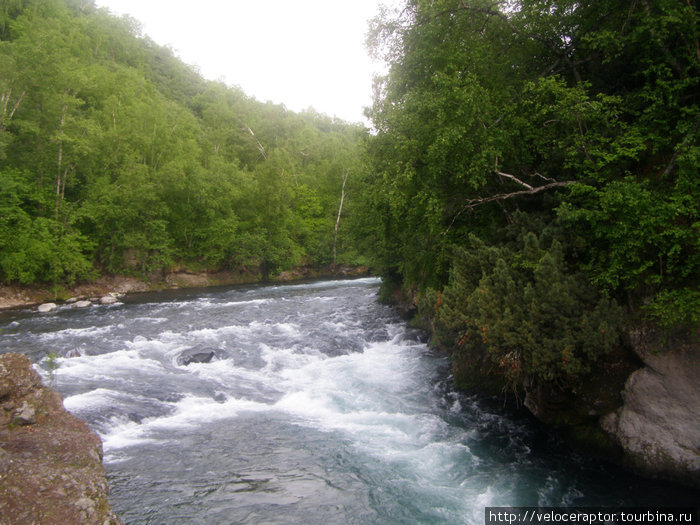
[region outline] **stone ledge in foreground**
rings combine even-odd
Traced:
[[[110,511],[107,499],[108,487],[102,462],[102,445],[99,437],[82,421],[65,410],[60,395],[42,384],[41,379],[26,356],[19,354],[0,354],[0,514],[3,525],[26,524],[78,524],[120,525],[120,520]]]

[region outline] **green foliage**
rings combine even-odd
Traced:
[[[601,189],[585,186],[576,187],[569,200],[559,208],[560,216],[592,241],[589,245],[585,266],[591,273],[593,282],[604,289],[613,291],[622,287],[629,290],[659,289],[663,286],[679,286],[692,281],[700,274],[700,254],[698,213],[700,204],[700,182],[654,192],[647,181],[639,182],[630,176],[621,180],[612,182]]]
[[[61,356],[52,350],[46,355],[46,367],[49,377],[49,387],[55,387],[56,378],[55,374],[58,369],[60,365],[57,360]]]
[[[115,18],[89,1],[48,0],[40,2],[5,2],[0,13],[0,185],[0,277],[1,281],[67,283],[93,276],[96,271],[158,275],[174,265],[213,270],[246,268],[267,275],[300,263],[318,265],[329,263],[343,172],[351,170],[351,182],[359,173],[359,142],[365,130],[311,111],[295,114],[278,105],[260,103],[236,89],[204,80],[169,51],[140,36],[140,29],[131,18]],[[352,230],[340,227],[340,256],[356,257],[350,242]],[[352,224],[353,195],[344,206],[342,226]]]
[[[371,169],[365,179],[364,222],[358,225],[376,250],[375,265],[410,287],[439,290],[467,271],[449,256],[479,237],[487,249],[504,250],[514,218],[520,212],[532,222],[557,226],[560,249],[535,262],[511,246],[508,254],[487,256],[488,264],[472,274],[483,280],[484,296],[471,296],[478,282],[463,288],[461,308],[471,308],[468,318],[492,328],[499,311],[514,322],[541,323],[514,311],[494,294],[527,293],[528,305],[553,304],[552,317],[575,304],[596,312],[597,301],[577,296],[561,305],[538,284],[536,269],[546,264],[561,283],[561,302],[578,287],[618,299],[632,316],[649,316],[665,326],[697,322],[700,249],[699,128],[700,63],[697,59],[698,11],[689,3],[661,0],[631,3],[618,1],[524,0],[505,2],[485,0],[409,0],[393,15],[388,10],[374,22],[369,41],[375,53],[390,61],[389,73],[377,81],[375,101],[369,112],[376,130],[365,145]],[[527,358],[531,371],[543,379],[581,374],[589,355],[577,346],[567,370],[553,368],[553,342],[546,358]],[[572,333],[598,321],[579,320],[575,326],[558,319],[563,331],[546,336],[561,348],[576,346]],[[505,337],[495,340],[499,360],[509,354],[523,360],[522,342]],[[517,260],[535,266],[527,279],[512,266]],[[503,334],[516,330],[501,324]],[[544,362],[551,373],[535,365]],[[543,232],[541,225],[529,231]]]
[[[543,381],[572,385],[589,371],[592,363],[602,359],[617,341],[621,312],[615,302],[600,296],[581,274],[572,273],[565,264],[561,244],[555,240],[546,248],[534,233],[527,233],[511,246],[490,246],[472,236],[469,246],[457,249],[451,278],[442,295],[435,317],[436,338],[440,341],[452,342],[452,354],[478,353],[484,346],[496,370],[511,384],[517,387]]]
[[[661,326],[665,328],[671,328],[681,323],[692,327],[696,327],[700,326],[700,294],[697,290],[685,289],[678,290],[662,290],[649,304],[644,307],[644,311],[649,318],[655,321]]]
[[[71,284],[77,279],[88,278],[93,274],[91,264],[83,254],[87,241],[78,233],[67,231],[50,219],[38,218],[24,222],[14,231],[12,240],[7,240],[2,247],[3,255],[0,261],[0,267],[7,280],[19,282],[25,284],[40,281],[53,283],[64,282]]]
[[[10,171],[2,171],[0,175],[0,275],[5,279],[19,282],[25,284],[40,281],[51,283],[66,282],[71,283],[78,279],[92,276],[92,266],[83,253],[90,251],[91,245],[86,238],[69,225],[63,224],[52,219],[40,217],[32,217],[27,208],[31,209],[33,195],[28,187],[26,174]]]

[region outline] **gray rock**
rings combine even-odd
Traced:
[[[65,355],[66,358],[72,358],[81,357],[82,354],[81,354],[79,350],[75,349],[70,349]]]
[[[13,415],[12,422],[17,425],[23,426],[30,425],[36,423],[36,411],[34,407],[25,400],[20,407],[16,409],[15,413]]]
[[[85,308],[91,306],[92,304],[90,301],[86,300],[81,300],[76,302],[75,302],[73,306],[76,308]]]
[[[634,350],[643,360],[646,366],[630,375],[622,393],[624,405],[601,419],[601,426],[616,439],[625,451],[626,461],[634,468],[644,474],[679,480],[700,487],[700,391],[698,387],[700,375],[700,353],[697,348],[697,342],[684,344],[678,340],[672,342],[673,347],[663,349],[664,342],[655,335],[638,333],[636,340],[633,335]]]
[[[117,302],[117,298],[111,295],[104,295],[106,296],[102,296],[99,300],[100,304],[106,305],[113,304]]]
[[[205,351],[193,349],[183,352],[177,359],[178,364],[184,366],[188,365],[192,363],[207,363],[211,361],[215,355],[215,351]]]
[[[37,312],[45,313],[53,311],[57,309],[57,305],[54,303],[46,303],[39,305],[37,309],[39,311]]]

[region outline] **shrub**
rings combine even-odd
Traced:
[[[517,389],[526,384],[543,381],[566,385],[575,384],[589,371],[593,362],[603,359],[618,339],[622,312],[615,302],[599,294],[584,275],[570,271],[565,263],[561,244],[554,239],[545,249],[543,239],[530,232],[520,236],[514,246],[488,246],[472,235],[468,248],[458,248],[448,286],[442,294],[435,321],[436,340],[449,347],[454,356],[464,361],[471,354],[479,354],[485,347],[492,364],[491,370],[503,377],[510,386]]]

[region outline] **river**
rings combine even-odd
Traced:
[[[246,286],[131,295],[116,304],[79,309],[66,305],[47,315],[24,308],[0,313],[0,352],[18,351],[30,355],[44,377],[62,394],[66,408],[86,421],[102,436],[112,509],[126,524],[410,524],[482,524],[485,506],[683,505],[693,503],[694,492],[637,477],[568,449],[527,415],[502,409],[502,401],[452,391],[447,358],[429,349],[418,332],[409,328],[391,307],[377,303],[377,278],[270,286]],[[210,362],[183,365],[180,356],[191,351],[216,354]],[[60,355],[50,371],[50,352]],[[76,351],[79,357],[62,357]]]

